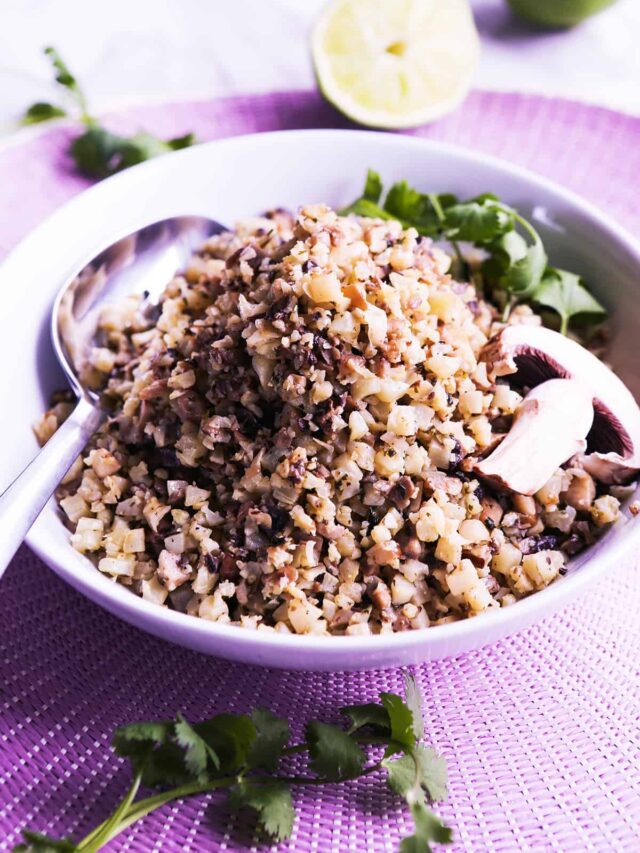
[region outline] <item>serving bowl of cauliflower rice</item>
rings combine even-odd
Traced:
[[[40,444],[52,434],[74,405],[51,363],[42,329],[56,288],[79,255],[148,221],[181,213],[207,214],[229,224],[229,231],[210,237],[154,303],[136,296],[106,307],[88,358],[85,379],[99,389],[110,416],[74,465],[28,537],[30,546],[81,592],[131,623],[177,643],[235,660],[292,668],[351,669],[394,665],[456,654],[498,639],[549,614],[614,565],[635,534],[638,409],[616,374],[633,386],[637,358],[630,345],[636,322],[640,257],[631,239],[586,203],[539,178],[492,159],[449,147],[372,133],[305,131],[254,136],[205,145],[131,169],[75,198],[17,248],[1,270],[5,294],[17,268],[32,278],[35,307],[28,336],[35,354],[20,370],[9,440],[26,459],[34,450],[26,425],[33,422]],[[560,330],[544,306],[493,289],[482,250],[429,236],[425,229],[367,207],[346,207],[358,193],[364,163],[372,163],[389,183],[407,178],[412,185],[468,198],[490,190],[533,221],[552,262],[583,276],[610,314],[605,326]],[[11,478],[13,460],[2,461],[2,480]]]

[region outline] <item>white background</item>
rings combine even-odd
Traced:
[[[213,96],[243,92],[312,87],[314,83],[308,52],[308,33],[325,0],[76,0],[0,0],[0,132],[11,132],[16,115],[31,101],[52,96],[50,71],[40,52],[43,46],[54,43],[85,86],[95,112],[137,102]],[[483,55],[474,86],[479,88],[518,91],[530,91],[578,98],[640,114],[640,0],[619,0],[615,6],[568,32],[540,32],[513,18],[503,0],[471,0],[483,43]]]

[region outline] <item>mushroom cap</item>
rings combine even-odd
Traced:
[[[533,387],[551,378],[578,379],[592,394],[594,413],[593,425],[587,437],[587,452],[582,459],[583,467],[597,479],[606,483],[623,483],[634,477],[640,469],[640,409],[633,396],[621,379],[597,357],[572,339],[544,327],[523,324],[507,326],[485,346],[481,358],[488,366],[488,370],[495,377],[517,374],[521,384]]]
[[[541,489],[559,467],[570,458],[586,449],[586,437],[592,425],[594,414],[590,390],[577,379],[552,379],[541,383],[528,393],[516,414],[512,427],[500,444],[491,454],[474,465],[474,471],[500,488],[531,496]]]

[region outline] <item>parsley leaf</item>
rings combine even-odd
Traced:
[[[76,849],[76,845],[69,839],[55,839],[47,835],[27,830],[23,830],[22,835],[26,843],[17,844],[13,849],[14,853],[73,853]]]
[[[34,102],[25,112],[21,120],[21,124],[28,125],[39,123],[67,115],[66,110],[54,104],[47,102]]]
[[[282,751],[289,739],[289,726],[287,721],[276,716],[266,709],[257,708],[252,712],[251,717],[257,733],[256,737],[248,754],[248,762],[251,767],[258,767],[268,771],[273,771],[277,768]]]
[[[606,310],[585,287],[579,276],[564,270],[549,268],[533,297],[537,303],[553,309],[561,316],[561,332],[566,335],[569,322],[572,317],[579,314],[589,314],[602,315],[606,314]]]
[[[317,775],[330,781],[339,781],[357,777],[362,771],[365,760],[365,756],[362,750],[354,740],[344,731],[339,727],[314,721],[309,723],[306,728],[307,737],[311,759],[311,767]]]
[[[281,782],[274,781],[256,784],[244,782],[229,791],[229,800],[231,807],[235,810],[242,808],[249,808],[255,812],[260,826],[268,834],[278,841],[284,840],[290,836],[295,816],[289,787]]]

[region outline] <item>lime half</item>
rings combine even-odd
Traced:
[[[313,60],[320,87],[326,98],[338,109],[354,121],[373,127],[392,128],[412,127],[429,122],[453,110],[467,94],[479,56],[479,41],[468,0],[333,0],[314,28],[312,39]]]

